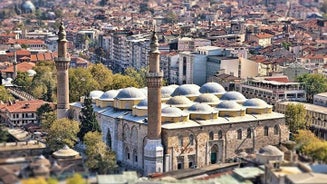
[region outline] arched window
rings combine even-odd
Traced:
[[[218,139],[222,139],[223,138],[223,134],[221,130],[219,130],[218,133]]]
[[[279,129],[278,125],[275,125],[274,128],[274,134],[277,135],[279,134]]]
[[[134,162],[138,163],[136,162],[138,162],[138,158],[136,149],[134,149],[133,152],[133,156]]]
[[[209,134],[209,140],[213,140],[214,138],[214,134],[215,133],[211,132]]]
[[[126,146],[125,151],[125,155],[128,160],[130,159],[130,155],[129,150]]]
[[[247,138],[251,138],[252,136],[252,132],[251,128],[248,128],[247,131]]]
[[[237,139],[241,140],[242,138],[242,131],[243,130],[239,129],[237,131]]]
[[[178,144],[181,148],[183,145],[183,138],[184,137],[180,136],[178,138]]]
[[[265,126],[264,129],[264,136],[268,136],[269,132],[269,127]]]
[[[107,134],[107,138],[106,136],[107,140],[107,145],[111,150],[112,146],[112,140],[110,130],[108,127]]]
[[[189,136],[189,145],[194,145],[194,136],[195,135],[191,134]]]

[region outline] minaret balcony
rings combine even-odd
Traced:
[[[163,77],[163,72],[161,71],[157,73],[152,72],[154,73],[150,72],[152,73],[147,73],[147,77]]]

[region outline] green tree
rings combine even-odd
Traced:
[[[108,69],[105,65],[101,64],[93,64],[95,65],[91,65],[88,69],[90,72],[94,80],[99,82],[99,89],[105,91],[110,90],[113,82],[113,75],[112,71]]]
[[[79,118],[81,123],[80,126],[80,130],[78,134],[79,139],[83,141],[85,134],[91,131],[99,131],[100,133],[100,128],[98,123],[96,117],[92,104],[92,99],[89,97],[85,97],[84,102],[82,105],[81,112]]]
[[[45,178],[41,177],[36,177],[38,178],[32,178],[24,179],[20,182],[22,182],[22,184],[47,184],[47,180],[46,182]]]
[[[55,111],[52,111],[44,113],[43,114],[41,117],[41,127],[43,131],[49,133],[50,129],[50,128],[53,123],[57,118]]]
[[[54,111],[54,110],[50,105],[49,103],[46,103],[42,105],[36,110],[37,119],[38,118],[40,123],[41,122],[43,121],[41,120],[45,120],[45,119],[49,113]]]
[[[7,90],[4,86],[0,86],[0,101],[5,102],[5,103],[10,101],[13,100],[14,100],[14,98]]]
[[[21,87],[22,90],[27,92],[28,91],[29,91],[31,86],[32,80],[33,77],[28,76],[28,73],[26,72],[19,72],[18,70],[16,78],[14,79],[12,83],[16,85]]]
[[[77,173],[75,174],[71,177],[66,180],[66,184],[84,184],[88,183],[86,181],[80,174]]]
[[[327,90],[327,78],[322,74],[305,74],[300,76],[296,79],[300,82],[303,83],[304,86],[307,94],[307,101],[311,103],[313,102],[313,96],[318,93],[326,92]]]
[[[125,74],[130,77],[134,79],[135,79],[135,80],[138,85],[138,87],[145,87],[147,86],[147,82],[146,77],[148,69],[146,68],[141,68],[140,70],[136,70],[133,68],[128,68],[125,70]]]
[[[64,147],[64,145],[67,145],[72,148],[77,141],[77,134],[79,131],[79,123],[76,121],[64,118],[62,119],[58,119],[53,122],[50,126],[47,139],[48,146],[52,152],[60,149]]]
[[[119,89],[129,87],[138,87],[138,85],[135,79],[129,76],[127,76],[119,74],[114,74],[113,76],[113,80],[112,89]]]
[[[95,80],[94,79],[91,73],[88,69],[82,68],[71,68],[73,69],[69,69],[69,89],[70,93],[69,94],[70,102],[74,102],[79,101],[79,98],[84,95],[88,94],[93,90],[98,89],[100,88],[99,83]]]
[[[86,164],[88,168],[101,174],[106,174],[115,172],[115,171],[117,167],[116,163],[115,154],[111,151],[108,148],[106,144],[102,141],[102,137],[100,132],[94,131],[96,132],[89,132],[85,135],[84,139],[85,141],[84,142],[86,146],[86,153],[87,157]]]
[[[302,129],[306,129],[309,125],[307,123],[306,115],[306,111],[304,105],[302,104],[296,103],[288,103],[286,107],[285,117],[286,119],[286,123],[290,129],[291,135],[297,134],[298,130]]]
[[[0,126],[0,143],[5,142],[8,140],[9,133],[7,132],[9,131],[4,130],[4,127],[2,126]]]

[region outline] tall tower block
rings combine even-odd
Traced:
[[[69,86],[68,71],[70,60],[70,58],[67,51],[67,44],[65,28],[63,24],[63,23],[60,24],[58,35],[58,56],[59,57],[55,58],[55,63],[57,71],[57,117],[58,119],[67,117],[67,112],[69,108]]]
[[[150,45],[149,60],[149,71],[147,75],[148,99],[148,127],[147,138],[146,143],[144,149],[144,174],[147,175],[153,173],[163,172],[163,147],[161,141],[161,89],[163,73],[160,70],[160,53],[158,49],[159,45],[157,36],[155,32],[153,32]]]

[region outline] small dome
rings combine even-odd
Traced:
[[[30,13],[35,11],[35,7],[33,3],[31,1],[27,0],[28,1],[23,2],[21,6],[22,10],[26,13]]]
[[[243,94],[239,93],[241,92],[234,91],[230,91],[225,93],[221,96],[221,98],[219,99],[224,100],[230,100],[241,101],[245,101],[246,99]]]
[[[104,92],[103,91],[95,90],[93,91],[91,91],[89,95],[90,98],[91,96],[91,99],[98,99],[102,96]]]
[[[260,99],[256,98],[254,98],[246,100],[243,104],[243,106],[250,107],[268,107],[269,105],[264,101]]]
[[[80,154],[76,151],[70,148],[69,148],[66,144],[63,148],[53,153],[53,156],[57,158],[73,157],[78,155]]]
[[[175,91],[173,90],[177,89],[171,86],[165,86],[161,88],[161,94],[162,98],[167,98],[171,97],[171,94]]]
[[[148,102],[147,98],[146,98],[142,100],[134,107],[139,108],[147,108],[148,104]]]
[[[190,111],[202,113],[209,113],[214,112],[214,110],[210,105],[203,103],[197,103],[195,104],[194,104],[190,107],[187,109]]]
[[[260,148],[259,153],[260,154],[264,155],[277,156],[283,155],[283,152],[281,151],[276,147],[271,145],[268,145],[262,148]]]
[[[195,100],[195,102],[203,103],[212,104],[218,104],[220,102],[218,97],[213,94],[207,93],[206,93],[199,95]]]
[[[182,96],[176,96],[172,97],[165,103],[169,105],[181,106],[185,107],[190,106],[193,104],[192,101],[187,98],[188,97]]]
[[[199,89],[201,88],[198,85],[194,84],[184,84],[180,86],[175,89],[171,96],[196,96],[200,95]]]
[[[27,73],[29,77],[34,77],[32,76],[36,75],[36,71],[31,69],[30,69],[26,71],[28,72]]]
[[[134,87],[128,87],[130,88],[125,88],[121,90],[120,91],[116,97],[114,98],[121,99],[141,99],[146,98],[146,97],[142,91],[142,90],[139,89]]]
[[[177,117],[189,115],[187,113],[176,107],[168,106],[164,108],[163,108],[161,112],[161,115],[167,117]]]
[[[224,87],[217,83],[213,82],[207,82],[209,83],[204,83],[206,84],[202,85],[199,91],[202,93],[206,93],[219,94],[225,93],[225,91]]]
[[[243,107],[241,105],[234,101],[223,101],[221,102],[217,105],[218,110],[219,109],[228,109],[232,110],[237,109],[243,109]]]
[[[100,97],[100,99],[104,100],[107,99],[112,99],[116,97],[119,92],[119,90],[111,90],[104,92]]]
[[[42,155],[40,155],[33,164],[34,165],[41,165],[50,166],[51,165],[49,160],[47,159]]]

